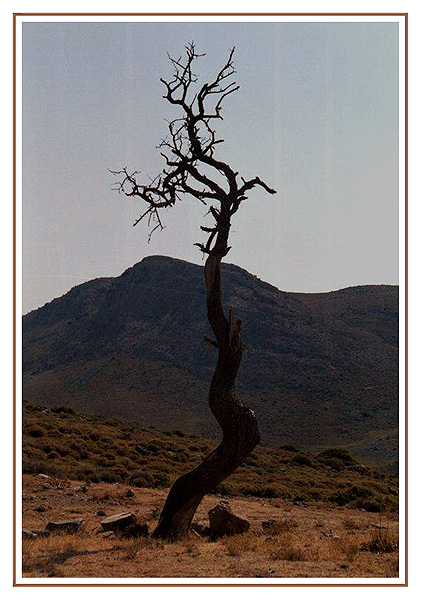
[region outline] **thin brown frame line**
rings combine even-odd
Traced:
[[[13,428],[13,587],[408,587],[408,474],[408,318],[408,12],[404,13],[13,13]],[[405,461],[405,581],[401,583],[325,583],[304,584],[282,583],[277,584],[215,583],[204,584],[200,583],[183,584],[179,583],[124,583],[120,584],[110,583],[87,584],[83,583],[56,584],[30,583],[16,583],[16,527],[17,523],[16,504],[16,349],[16,196],[16,169],[17,156],[16,133],[16,25],[17,17],[24,16],[121,16],[125,17],[138,16],[250,16],[321,16],[396,16],[405,18],[405,327]]]
[[[409,424],[408,415],[409,406],[408,397],[408,147],[408,50],[408,16],[406,13],[405,20],[405,276],[405,373],[405,582],[408,587],[408,551],[409,547],[408,540],[408,477],[409,473],[408,466],[408,422]]]
[[[409,13],[12,13],[16,16],[129,16],[212,16],[323,16],[403,16],[407,17]]]
[[[16,536],[17,517],[16,504],[17,497],[16,480],[16,429],[17,425],[16,418],[16,355],[17,351],[16,334],[16,321],[17,317],[16,310],[16,227],[17,223],[16,218],[16,180],[17,170],[16,163],[17,157],[16,134],[16,37],[16,18],[14,15],[13,22],[13,132],[12,136],[13,140],[13,327],[13,406],[13,449],[12,453],[13,459],[13,544],[13,586],[16,586],[16,555],[17,551]]]
[[[244,583],[238,584],[234,583],[202,584],[191,584],[185,583],[167,584],[137,584],[133,583],[129,584],[116,584],[118,583],[108,584],[104,583],[98,584],[54,584],[17,584],[13,587],[408,587],[406,583],[392,584],[383,583],[379,584],[365,584],[361,583],[351,584],[328,583],[308,584],[258,584],[250,584]]]

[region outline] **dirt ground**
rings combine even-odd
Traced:
[[[276,499],[234,498],[229,500],[232,511],[250,520],[249,533],[211,541],[192,532],[183,540],[176,543],[168,543],[146,537],[126,540],[101,531],[99,509],[108,516],[126,511],[134,513],[140,522],[147,522],[150,532],[154,528],[168,491],[133,487],[134,496],[126,497],[128,486],[121,484],[94,484],[78,490],[83,483],[26,474],[23,479],[23,528],[43,531],[49,521],[80,517],[84,519],[80,530],[74,534],[52,534],[47,538],[23,539],[22,577],[135,578],[220,578],[313,578],[398,577],[398,516],[370,513],[362,510],[333,507],[323,503],[307,506]],[[194,520],[208,523],[208,510],[221,501],[222,497],[208,495],[198,509]],[[277,531],[264,531],[261,522],[275,518],[278,522]]]

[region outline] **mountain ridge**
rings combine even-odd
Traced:
[[[203,267],[165,256],[150,256],[128,268],[118,277],[96,278],[73,288],[67,293],[23,317],[24,353],[24,397],[29,401],[49,405],[59,403],[73,405],[76,409],[129,418],[158,426],[174,426],[205,435],[219,435],[206,403],[207,389],[214,367],[217,353],[203,342],[203,336],[209,333],[205,310]],[[316,449],[333,443],[350,447],[362,456],[380,462],[395,461],[397,448],[398,369],[398,287],[386,285],[354,286],[331,292],[284,292],[235,265],[223,264],[223,301],[243,322],[243,334],[246,350],[238,379],[238,390],[259,415],[264,440],[271,443],[289,441]]]

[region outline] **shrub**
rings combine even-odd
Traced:
[[[47,455],[47,459],[50,460],[54,460],[60,458],[60,456],[56,451],[52,451]]]
[[[364,509],[368,512],[375,512],[373,513],[381,512],[383,507],[382,503],[380,499],[376,498],[370,499],[360,499],[353,503],[354,508]]]
[[[355,485],[343,490],[338,490],[329,496],[329,500],[336,503],[340,506],[346,505],[352,502],[359,502],[364,499],[371,498],[373,494],[372,490],[366,487]],[[362,506],[356,506],[358,508]]]
[[[185,437],[185,433],[181,430],[179,429],[175,429],[171,431],[170,430],[170,435],[171,434],[178,437]]]
[[[36,425],[32,425],[27,431],[27,434],[32,437],[37,438],[43,437],[45,434],[45,433],[44,429]]]
[[[159,472],[153,474],[153,487],[168,487],[171,483],[169,475],[165,473],[159,473]]]
[[[244,496],[252,496],[262,498],[274,498],[278,497],[278,493],[276,489],[271,486],[246,486],[241,489],[241,494]]]
[[[53,465],[49,464],[44,461],[32,460],[23,459],[22,464],[22,472],[28,474],[36,474],[43,473],[54,477],[59,477],[64,476],[64,472],[60,469]]]
[[[162,445],[160,441],[158,440],[154,440],[150,442],[149,442],[146,447],[146,450],[154,454],[158,454],[162,449]]]
[[[318,501],[323,499],[323,495],[322,492],[316,489],[311,489],[308,491],[308,495],[314,500]]]
[[[338,459],[348,464],[356,463],[357,462],[347,449],[343,448],[330,448],[323,451],[318,454],[318,458],[323,459]]]
[[[140,470],[138,470],[130,475],[129,480],[130,485],[137,487],[152,487],[154,482],[152,477],[149,472]]]
[[[298,465],[303,466],[307,466],[312,467],[314,466],[314,462],[310,456],[304,454],[298,453],[292,458],[291,462]]]
[[[223,496],[230,496],[234,495],[235,491],[233,487],[233,486],[228,483],[224,482],[223,482],[219,484],[209,493],[214,494],[219,494]]]
[[[333,470],[337,472],[341,471],[346,468],[347,468],[347,464],[343,461],[337,458],[335,458],[331,457],[331,458],[324,459],[323,462],[325,465],[329,467]]]
[[[282,450],[293,452],[299,452],[299,449],[294,446],[294,445],[288,443],[281,445],[279,448]]]
[[[121,482],[121,478],[118,473],[117,473],[112,470],[108,469],[102,471],[98,474],[99,480],[108,483],[112,483]]]
[[[58,407],[53,407],[51,408],[51,412],[58,414],[65,414],[74,415],[76,414],[75,410],[69,407],[63,406],[56,406]]]

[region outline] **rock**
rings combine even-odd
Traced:
[[[131,513],[119,513],[121,514],[112,515],[101,521],[101,526],[104,531],[120,531],[133,524],[137,521],[136,517]]]
[[[124,528],[121,532],[121,537],[126,538],[135,538],[145,536],[147,536],[149,532],[147,524],[134,523]]]
[[[262,526],[263,530],[267,533],[273,533],[271,534],[279,533],[281,526],[279,522],[275,519],[270,519],[262,522]]]
[[[49,480],[51,479],[50,476],[49,476],[45,474],[40,473],[39,475],[38,473],[38,478],[45,480]]]
[[[36,534],[38,538],[47,538],[49,537],[51,532],[50,531],[42,530],[35,530],[32,532]]]
[[[192,531],[193,531],[201,536],[209,535],[210,530],[208,526],[207,526],[202,522],[195,522],[191,524],[191,527]]]
[[[244,533],[249,530],[250,524],[244,517],[233,514],[227,504],[228,503],[221,503],[209,511],[210,535],[212,539],[225,535],[232,535]]]
[[[161,511],[160,509],[156,508],[154,510],[153,508],[151,515],[152,513],[152,518],[156,519],[159,518]]]
[[[82,522],[83,522],[83,518],[77,518],[75,519],[63,520],[59,521],[49,522],[46,527],[46,530],[51,532],[54,531],[61,531],[69,533],[75,533],[79,529]]]
[[[88,491],[88,487],[84,484],[82,485],[76,486],[73,490],[74,492],[78,492],[87,493]]]
[[[103,538],[107,539],[112,538],[112,539],[116,537],[114,532],[112,531],[105,531],[107,532],[101,531],[100,533],[102,537]]]
[[[129,489],[128,489],[125,494],[125,496],[129,498],[134,497],[135,494],[134,494],[133,490]]]
[[[22,539],[33,539],[37,538],[37,534],[34,532],[27,529],[22,529]]]
[[[47,509],[46,508],[44,505],[41,505],[33,509],[35,510],[35,511],[40,513],[42,512],[46,512]]]
[[[106,515],[105,511],[100,509],[100,511],[99,509],[96,513],[96,516],[106,516]]]

